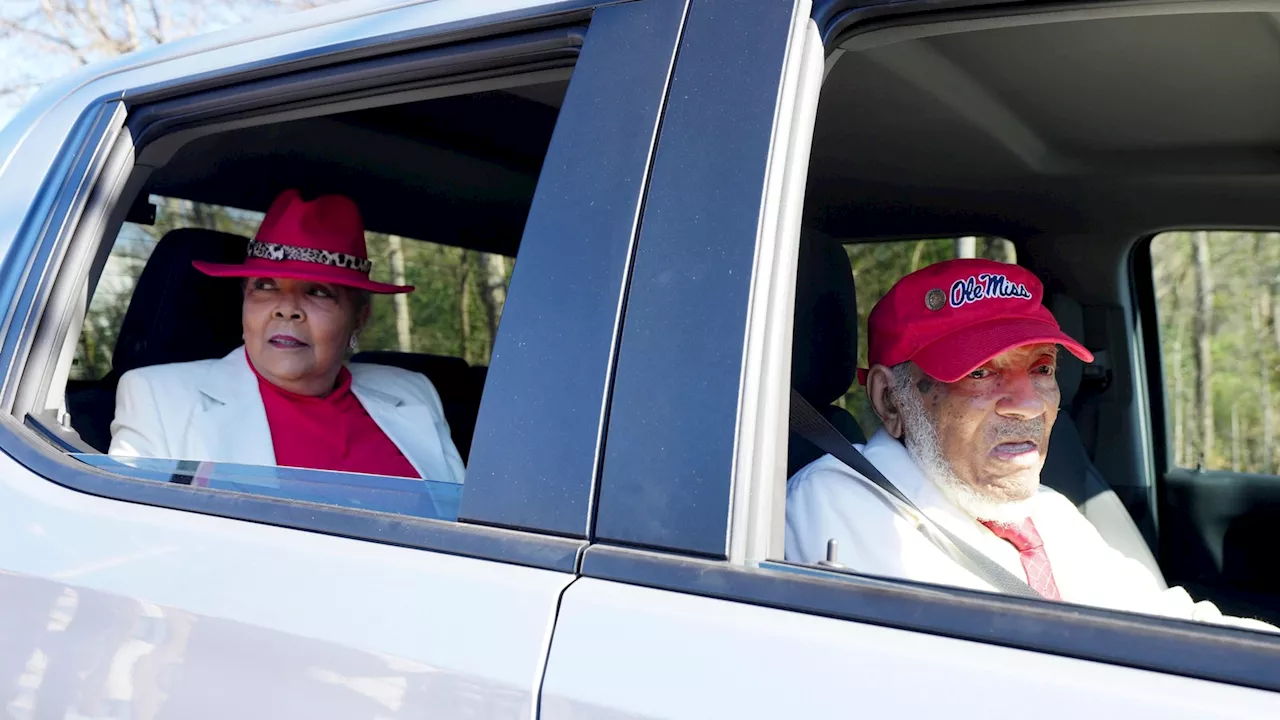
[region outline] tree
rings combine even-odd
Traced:
[[[1280,358],[1280,286],[1280,233],[1198,232],[1167,232],[1153,239],[1151,246],[1165,383],[1166,409],[1172,415],[1172,456],[1175,466],[1269,474],[1277,470],[1275,431],[1276,365]]]
[[[397,349],[402,352],[412,352],[412,322],[409,311],[409,305],[407,296],[403,294],[398,294],[393,297],[397,344]],[[397,235],[388,235],[389,258],[392,275],[392,283],[398,285],[407,285],[407,280],[405,266],[403,239]]]
[[[507,258],[495,254],[481,253],[481,260],[484,270],[484,287],[482,295],[488,323],[489,343],[491,347],[495,339],[501,316],[501,312],[506,300],[507,287],[509,283],[510,269]]]
[[[1196,290],[1196,307],[1194,319],[1194,331],[1196,338],[1196,353],[1195,372],[1197,407],[1201,432],[1198,461],[1203,466],[1208,467],[1214,459],[1214,413],[1212,389],[1213,385],[1212,321],[1213,299],[1213,277],[1210,263],[1209,232],[1201,231],[1194,234]]]

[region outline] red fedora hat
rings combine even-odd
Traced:
[[[283,192],[273,201],[253,241],[248,244],[246,262],[238,264],[220,264],[193,260],[193,267],[208,275],[218,277],[266,277],[305,280],[343,285],[382,294],[412,292],[414,286],[400,286],[372,281],[369,276],[372,265],[368,258],[362,219],[354,202],[343,195],[325,195],[310,201],[305,201],[297,190],[290,189]]]

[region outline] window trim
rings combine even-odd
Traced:
[[[593,58],[596,51],[608,53],[575,74],[564,103],[615,109],[605,123],[585,112],[557,123],[549,152],[561,150],[558,163],[545,163],[524,235],[545,238],[533,251],[522,248],[512,279],[501,331],[496,340],[474,435],[467,482],[472,488],[496,486],[494,492],[464,493],[460,517],[470,521],[590,538],[596,515],[606,423],[612,398],[615,368],[640,227],[677,53],[684,30],[689,1],[646,0],[601,8],[594,16],[582,58]],[[534,501],[547,494],[563,498],[559,504]],[[543,279],[530,285],[530,272]],[[595,288],[584,287],[584,279],[594,280]],[[545,313],[547,307],[561,310],[563,314]]]
[[[1141,393],[1135,394],[1136,410],[1142,419],[1146,443],[1146,461],[1151,473],[1150,493],[1151,511],[1158,530],[1163,499],[1166,493],[1165,476],[1174,467],[1170,439],[1173,430],[1167,411],[1164,387],[1165,369],[1161,339],[1153,259],[1151,253],[1153,241],[1160,231],[1141,236],[1131,247],[1128,266],[1132,310],[1130,314],[1140,347],[1134,349],[1137,376],[1134,381]]]
[[[64,487],[100,497],[297,529],[572,573],[586,541],[504,522],[502,517],[473,513],[464,499],[460,522],[447,522],[145,481],[89,467],[61,454],[47,439],[49,429],[33,417],[30,428],[11,415],[0,417],[0,449],[36,474]],[[685,7],[672,14],[670,3],[640,0],[620,5],[606,5],[594,14],[584,47],[596,46],[595,55],[580,58],[560,117],[580,126],[607,126],[612,134],[633,137],[642,147],[641,168],[608,167],[627,178],[644,177],[670,72],[670,63],[634,64],[633,60],[665,50],[673,57]],[[123,144],[131,150],[130,136],[122,131],[125,118],[119,100],[123,93],[88,106],[45,180],[13,244],[0,278],[0,290],[22,299],[11,305],[12,317],[47,319],[35,303],[47,299],[63,263],[59,259],[78,230],[112,216],[118,225],[124,214],[119,207],[99,208],[97,217],[80,217],[73,199],[82,207],[88,193],[117,197],[129,179],[100,176],[105,156]],[[624,197],[603,196],[594,204],[612,208],[591,218],[597,235],[620,224],[629,244],[644,185],[632,185]],[[537,210],[552,169],[599,163],[598,149],[572,146],[559,122],[533,204]],[[637,76],[660,85],[659,101],[637,106],[635,88],[624,83],[605,83],[604,73],[621,63],[636,67]],[[567,170],[551,184],[576,200],[603,192]],[[1,361],[13,364],[16,349],[27,352],[34,338],[16,334],[10,322]],[[665,19],[667,35],[654,31],[638,42],[632,25],[644,11],[648,20]],[[584,513],[579,534],[585,537],[592,477],[585,477],[572,488]],[[564,501],[569,489],[537,487],[543,512]],[[492,492],[511,496],[520,488],[519,477],[499,476],[491,482]],[[500,35],[508,27],[487,25],[484,29],[500,40],[518,44],[520,36]],[[17,386],[22,368],[11,365],[7,374],[10,393]],[[572,100],[579,75],[597,77]],[[602,409],[607,388],[602,382],[591,404]],[[286,74],[274,80],[281,89],[298,79],[299,74]],[[283,58],[279,70],[292,70],[298,57]],[[505,452],[523,456],[521,444],[506,443]],[[591,444],[599,441],[598,421],[589,427]],[[605,344],[611,352],[617,330],[615,322]],[[166,104],[179,109],[184,100],[166,96]],[[166,93],[178,92],[181,82],[166,83]],[[207,88],[207,78],[195,76],[195,87]],[[599,238],[586,234],[573,238],[580,243]],[[261,92],[264,80],[255,77],[253,89]],[[471,488],[472,499],[491,491]],[[625,298],[625,276],[616,292]],[[635,132],[637,125],[654,130],[648,134]],[[557,4],[555,16],[563,18],[563,4]],[[531,15],[548,11],[545,7],[528,10]],[[556,361],[571,350],[561,346]],[[130,116],[129,130],[141,130]],[[316,55],[324,55],[328,48],[315,48]],[[513,286],[511,305],[519,302]],[[610,310],[621,313],[621,300]],[[559,245],[546,253],[564,252]]]
[[[761,567],[741,567],[722,562],[605,545],[593,545],[584,552],[581,569],[583,576],[803,613],[1039,652],[1276,692],[1280,692],[1280,637],[1255,631],[939,586],[773,562]]]
[[[81,113],[70,134],[59,150],[57,160],[44,179],[4,259],[0,277],[0,296],[8,301],[8,310],[0,327],[0,377],[12,378],[22,373],[53,284],[49,264],[59,265],[101,174],[117,144],[124,120],[124,109],[117,96],[107,96],[92,103]],[[17,393],[17,382],[7,381],[0,393],[0,413],[11,413]]]
[[[663,548],[710,557],[728,557],[748,319],[753,274],[759,271],[757,253],[783,67],[802,3],[770,2],[747,14],[732,0],[698,0],[691,7],[671,85],[671,96],[653,166],[653,187],[646,200],[615,376],[594,535],[601,541],[641,547]]]
[[[785,485],[776,479],[787,474],[788,430],[797,268],[804,201],[817,108],[824,76],[824,48],[815,22],[797,12],[783,70],[756,243],[757,255],[752,281],[743,356],[743,380],[740,390],[729,537],[729,560],[735,563],[759,562],[783,552],[785,526]]]

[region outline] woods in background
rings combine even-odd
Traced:
[[[1195,231],[1164,233],[1153,239],[1151,248],[1157,297],[1166,403],[1174,465],[1185,467],[1272,474],[1277,468],[1273,401],[1276,363],[1280,356],[1280,329],[1275,321],[1280,301],[1280,233]]]

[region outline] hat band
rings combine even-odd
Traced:
[[[247,257],[276,261],[292,260],[354,270],[367,275],[372,270],[372,262],[354,255],[315,248],[251,241],[247,248]]]

